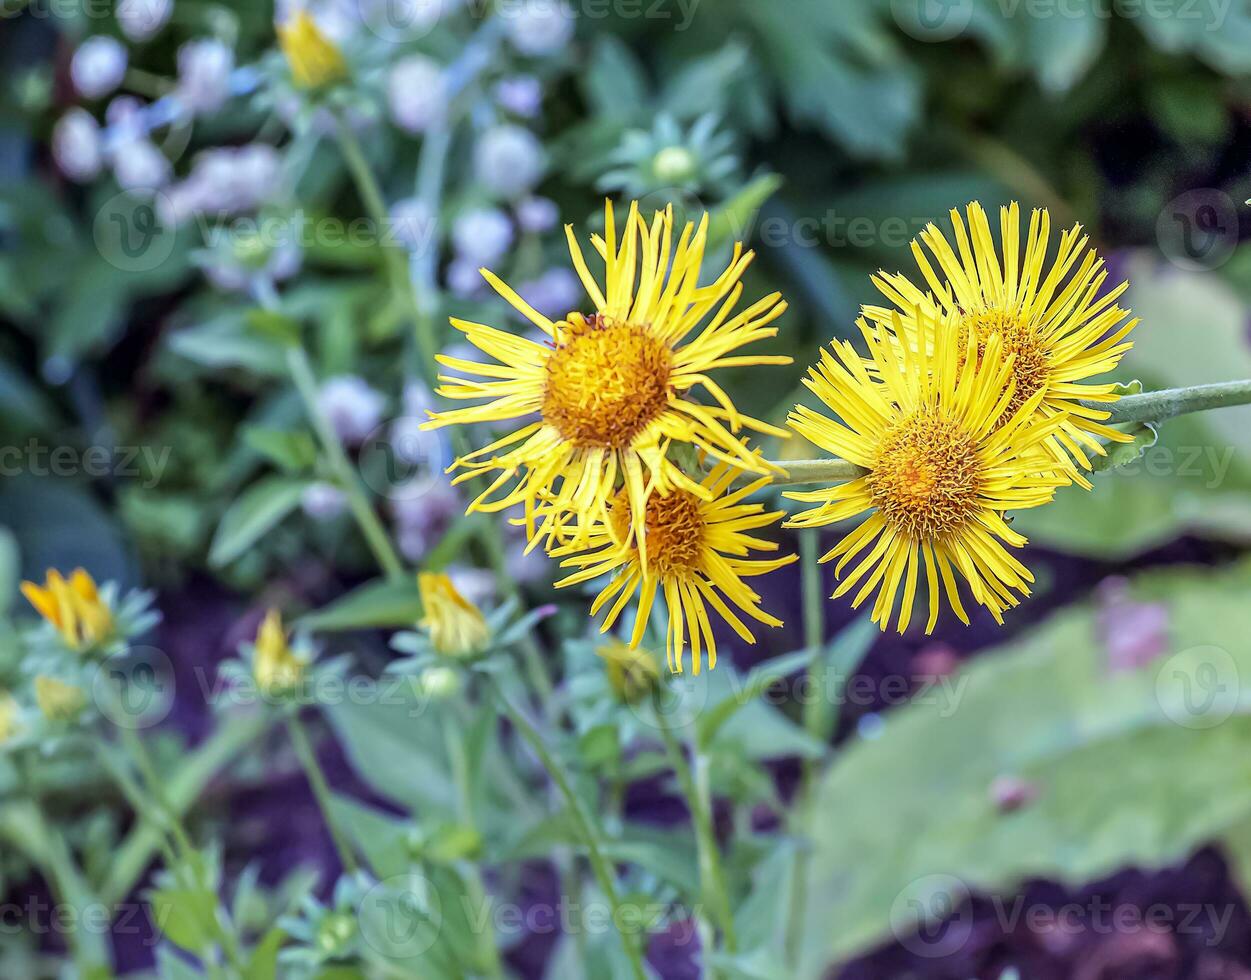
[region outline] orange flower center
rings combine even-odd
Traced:
[[[686,490],[675,490],[664,496],[654,494],[648,498],[645,516],[645,533],[649,571],[662,579],[698,570],[702,567],[702,553],[706,524],[698,498]],[[629,530],[630,506],[625,490],[619,490],[610,504],[610,520],[619,539],[624,539]]]
[[[979,361],[985,352],[986,343],[993,334],[1000,335],[1004,355],[1015,354],[1012,371],[1017,385],[999,424],[1008,421],[1025,402],[1048,383],[1050,376],[1050,364],[1048,356],[1035,327],[1014,313],[994,308],[979,311],[964,314],[959,325],[960,332],[959,353],[963,359],[967,346],[966,331],[971,327],[977,339],[977,353]]]
[[[942,538],[964,526],[979,508],[979,494],[982,481],[982,465],[973,438],[954,420],[932,411],[920,410],[886,430],[866,482],[873,502],[891,527],[911,540],[930,541]]]
[[[567,440],[580,447],[626,448],[646,426],[666,411],[671,393],[672,350],[643,327],[596,314],[589,318],[571,313],[547,362],[547,372],[541,416]]]

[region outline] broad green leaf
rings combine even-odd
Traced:
[[[223,516],[211,545],[209,557],[210,565],[221,566],[227,564],[243,554],[264,535],[275,527],[298,506],[309,481],[270,475],[250,487],[231,505]]]
[[[1011,891],[1025,878],[1040,877],[1077,884],[1131,863],[1154,868],[1182,858],[1194,848],[1251,818],[1251,652],[1245,644],[1251,613],[1244,596],[1251,581],[1251,564],[1225,571],[1171,570],[1142,575],[1133,585],[1134,599],[1166,604],[1169,613],[1168,650],[1160,660],[1136,671],[1110,672],[1093,609],[1083,606],[1064,611],[1008,648],[987,654],[962,669],[954,701],[917,703],[890,713],[879,736],[847,745],[817,786],[803,977],[892,936],[905,937],[916,924],[910,900],[935,883],[956,881],[964,891]],[[1034,785],[1038,797],[1015,810],[1000,811],[990,788],[1003,775]]]
[[[367,583],[298,620],[297,626],[316,632],[343,631],[365,629],[412,627],[421,617],[422,609],[416,576],[396,581],[379,580]]]

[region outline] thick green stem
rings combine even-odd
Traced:
[[[1251,404],[1251,379],[1162,390],[1124,396],[1112,403],[1082,402],[1088,407],[1111,413],[1107,424],[1160,422],[1189,413]],[[779,486],[844,482],[864,475],[867,471],[854,463],[835,457],[823,459],[774,462],[786,472],[774,478],[772,483]]]
[[[345,872],[354,876],[358,870],[358,864],[350,842],[340,827],[333,812],[332,795],[323,771],[303,724],[295,713],[286,716],[286,726],[293,746],[310,785],[331,835]]]
[[[691,749],[693,764],[689,764],[682,748],[668,722],[668,714],[658,702],[655,714],[670,763],[687,803],[695,833],[703,899],[713,910],[713,915],[722,932],[725,949],[731,953],[737,952],[737,940],[732,911],[724,881],[719,849],[712,820],[711,794],[707,762],[692,744]],[[705,951],[706,955],[713,953],[710,945]]]
[[[357,472],[348,458],[340,440],[319,405],[317,384],[306,353],[301,346],[292,346],[288,352],[288,366],[327,461],[333,470],[337,482],[346,497],[350,509],[368,545],[387,576],[393,580],[403,578],[405,573],[403,565],[392,545],[389,537],[370,503]]]
[[[574,790],[564,770],[551,755],[537,729],[508,699],[497,686],[495,692],[498,703],[517,731],[530,747],[564,798],[587,852],[594,875],[611,908],[613,922],[617,926],[622,947],[630,963],[635,980],[646,980],[647,976],[637,938],[621,928],[625,920],[612,866],[603,854],[598,830],[592,817]]]

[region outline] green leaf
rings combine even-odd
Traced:
[[[243,313],[235,311],[214,318],[201,324],[178,331],[169,337],[168,346],[173,353],[202,366],[215,369],[228,368],[242,368],[255,373],[273,376],[286,376],[287,370],[284,347],[249,330]]]
[[[200,954],[213,944],[216,929],[217,901],[216,894],[206,889],[165,888],[152,891],[149,897],[158,931],[165,939],[184,950]]]
[[[367,583],[296,621],[298,627],[316,632],[325,632],[387,628],[412,627],[422,616],[420,595],[415,577],[395,581],[379,580]]]
[[[291,431],[259,426],[248,426],[242,429],[243,440],[248,446],[274,464],[289,473],[305,472],[315,465],[317,457],[317,448],[312,435],[306,431]]]
[[[731,693],[718,701],[699,716],[696,729],[698,743],[701,749],[706,749],[729,720],[737,713],[752,703],[774,684],[788,676],[806,668],[815,656],[815,651],[801,651],[775,658],[758,665],[741,681],[735,676]]]
[[[270,980],[278,976],[278,958],[279,952],[287,937],[285,932],[281,928],[273,927],[266,932],[253,949],[243,971],[243,980]]]
[[[811,891],[804,935],[804,976],[895,935],[903,938],[914,926],[909,898],[935,883],[955,882],[962,891],[1013,891],[1024,878],[1041,877],[1076,884],[1129,864],[1156,867],[1181,859],[1196,846],[1251,817],[1251,698],[1239,680],[1251,675],[1251,653],[1244,641],[1251,619],[1245,596],[1251,581],[1251,564],[1222,573],[1169,570],[1142,576],[1133,584],[1133,599],[1168,606],[1170,646],[1162,659],[1136,671],[1110,671],[1092,607],[1069,609],[1007,649],[986,654],[962,669],[953,698],[920,701],[890,713],[879,736],[847,745],[816,788],[814,814],[838,814],[812,823]],[[991,785],[1003,775],[1027,782],[1038,795],[1019,808],[999,809]]]
[[[228,508],[219,525],[210,548],[209,563],[215,566],[222,566],[241,556],[264,535],[276,526],[298,506],[302,495],[308,484],[306,480],[269,476],[252,485]]]

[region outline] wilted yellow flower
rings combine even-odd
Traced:
[[[608,522],[594,522],[587,532],[588,550],[583,552],[570,543],[554,549],[552,555],[563,558],[561,565],[580,569],[555,584],[559,587],[573,585],[613,572],[613,577],[591,606],[592,615],[611,602],[600,632],[610,629],[636,591],[640,597],[630,646],[637,647],[642,639],[657,592],[661,593],[668,611],[667,660],[670,669],[681,674],[688,634],[695,674],[701,671],[703,649],[707,650],[709,668],[716,666],[716,649],[708,606],[727,622],[744,641],[754,643],[754,636],[730,606],[769,626],[782,626],[781,621],[759,609],[760,596],[745,584],[744,578],[766,574],[797,559],[795,555],[769,560],[747,560],[750,551],[772,552],[779,545],[747,533],[778,521],[782,512],[765,512],[762,504],[743,501],[770,482],[767,476],[731,491],[731,485],[742,472],[721,463],[703,479],[699,494],[678,488],[666,495],[654,494],[646,501],[642,534],[631,537],[626,534],[632,519],[627,493],[620,491],[610,500]],[[641,539],[647,541],[648,557],[645,564],[636,543]]]
[[[868,553],[842,581],[831,598],[841,596],[863,580],[852,606],[856,608],[877,588],[872,620],[887,629],[902,582],[904,589],[897,630],[902,633],[910,622],[920,566],[924,565],[929,594],[928,634],[940,613],[939,578],[955,614],[967,624],[952,568],[967,580],[972,596],[1002,624],[1002,612],[1030,593],[1031,573],[1003,546],[1022,547],[1027,541],[1004,521],[1003,512],[1038,506],[1051,500],[1062,476],[1042,473],[1048,458],[1040,445],[1064,424],[1064,414],[1043,420],[1037,411],[1046,393],[1038,389],[1013,412],[1016,392],[1012,357],[1004,357],[1001,338],[994,334],[981,352],[956,329],[936,331],[934,344],[914,349],[860,320],[872,356],[867,366],[849,342],[835,341],[804,382],[838,416],[839,422],[799,405],[788,419],[795,430],[822,448],[868,470],[867,474],[843,484],[813,491],[784,493],[792,499],[816,502],[819,506],[792,517],[787,526],[817,527],[869,513],[866,519],[820,560],[839,558],[835,576],[872,544]]]
[[[447,574],[423,572],[418,575],[419,590],[424,612],[418,625],[427,630],[432,645],[439,654],[456,658],[471,657],[484,652],[490,636],[488,627],[482,613],[457,590]]]
[[[688,495],[710,500],[710,490],[686,474],[668,454],[669,445],[687,445],[753,473],[768,474],[771,466],[734,434],[743,428],[785,436],[784,432],[741,414],[711,375],[719,368],[790,363],[788,356],[733,355],[739,347],[777,334],[771,324],[787,307],[775,292],[734,314],[743,290],[740,280],[754,255],[736,244],[729,266],[710,284],[700,287],[699,279],[708,230],[708,215],[682,229],[675,248],[672,207],[656,213],[649,227],[633,203],[619,239],[611,203],[606,205],[606,234],[591,241],[606,267],[605,288],[593,278],[570,225],[566,229],[572,261],[590,300],[591,313],[571,312],[555,323],[534,309],[491,272],[480,270],[496,291],[548,337],[541,343],[485,325],[453,319],[452,323],[495,362],[482,363],[441,355],[440,364],[473,377],[444,376],[440,396],[463,400],[487,399],[482,405],[433,414],[426,427],[525,420],[511,434],[456,461],[452,467],[464,469],[457,482],[488,473],[495,478],[468,509],[494,511],[524,503],[528,532],[535,538],[534,511],[540,501],[554,506],[544,509],[551,517],[575,509],[585,529],[607,519],[609,503],[621,484],[636,516],[629,528],[640,533],[647,495],[682,490]],[[691,395],[701,385],[713,404],[697,402]],[[545,524],[538,536],[553,536],[553,524]]]
[[[21,726],[19,721],[20,709],[15,699],[6,691],[0,691],[0,744],[8,741],[21,731]]]
[[[604,646],[597,648],[596,652],[606,663],[607,676],[611,687],[618,697],[627,704],[636,704],[653,692],[660,682],[660,669],[653,655],[648,651],[627,644],[615,638]]]
[[[347,64],[339,47],[321,31],[315,20],[306,9],[300,9],[288,23],[278,26],[277,33],[279,42],[290,68],[294,82],[298,87],[307,89],[318,88],[345,78],[348,73]]]
[[[271,608],[259,627],[254,646],[253,671],[254,679],[262,690],[271,692],[289,690],[298,686],[303,676],[305,664],[290,648],[280,612]]]
[[[955,249],[932,223],[919,236],[940,267],[936,272],[917,241],[911,245],[926,287],[919,287],[902,274],[880,273],[873,281],[895,308],[866,307],[865,316],[891,331],[897,314],[902,322],[901,336],[914,347],[934,329],[954,331],[962,340],[970,332],[980,352],[993,334],[1000,336],[1005,354],[1014,355],[1012,373],[1016,387],[1004,419],[1037,393],[1043,395],[1036,410],[1044,420],[1067,415],[1045,444],[1056,463],[1072,480],[1089,489],[1091,485],[1076,467],[1091,468],[1089,453],[1106,454],[1099,440],[1130,441],[1130,436],[1101,423],[1109,413],[1080,403],[1116,401],[1115,385],[1080,383],[1113,370],[1132,345],[1126,338],[1138,322],[1115,303],[1129,284],[1125,282],[1099,295],[1108,273],[1078,224],[1061,234],[1055,259],[1048,264],[1051,219],[1046,209],[1032,211],[1023,256],[1020,247],[1020,214],[1017,203],[999,210],[1003,257],[998,255],[987,216],[979,202],[967,206],[968,229],[955,209],[951,210]]]
[[[71,721],[79,715],[86,703],[86,694],[81,688],[44,675],[39,675],[34,678],[34,687],[36,704],[44,717],[51,721]]]
[[[67,581],[56,569],[48,570],[43,587],[27,580],[20,585],[22,593],[37,611],[58,630],[68,646],[76,650],[84,650],[97,646],[109,638],[113,628],[113,620],[108,606],[100,596],[94,578],[82,568],[76,568]]]

